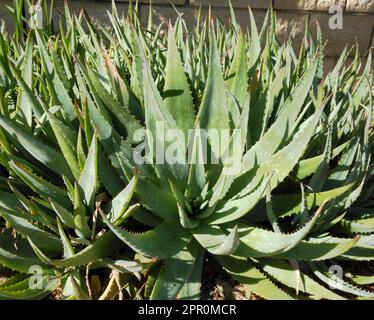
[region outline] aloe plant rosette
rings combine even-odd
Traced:
[[[22,277],[34,265],[43,265],[43,275],[59,283],[42,291],[47,294],[63,281],[66,298],[92,298],[92,284],[89,280],[88,270],[102,274],[111,270],[111,277],[103,298],[143,297],[153,299],[196,299],[200,297],[204,264],[217,263],[249,291],[267,299],[319,299],[372,298],[374,294],[364,288],[372,282],[370,275],[352,274],[352,265],[361,265],[373,259],[373,223],[372,182],[373,120],[371,55],[365,66],[357,54],[352,64],[345,63],[349,52],[345,50],[332,72],[324,76],[323,49],[320,31],[314,41],[308,26],[298,56],[292,47],[292,41],[281,45],[276,38],[275,12],[269,12],[259,32],[250,10],[250,31],[243,31],[232,14],[230,27],[219,21],[198,21],[196,29],[189,29],[181,15],[173,25],[153,27],[151,12],[147,29],[138,21],[136,8],[131,8],[128,17],[120,17],[114,5],[110,15],[110,30],[82,13],[76,17],[65,6],[65,21],[56,37],[47,29],[30,31],[24,43],[2,37],[1,65],[2,111],[0,118],[1,163],[4,168],[0,214],[9,229],[24,237],[21,250],[13,248],[9,230],[2,237],[11,244],[0,250],[0,264],[19,272],[15,277]],[[11,282],[23,283],[10,278],[0,293],[16,297]],[[331,273],[331,266],[342,268],[344,277]]]

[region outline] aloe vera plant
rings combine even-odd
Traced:
[[[266,299],[321,299],[372,298],[374,294],[364,287],[373,281],[363,274],[347,274],[346,267],[374,259],[373,180],[373,119],[371,55],[364,65],[358,54],[350,65],[346,63],[350,50],[345,50],[331,73],[324,75],[323,48],[320,30],[315,41],[308,27],[299,53],[294,52],[291,40],[283,45],[277,41],[275,12],[270,11],[259,31],[250,10],[250,31],[240,29],[232,9],[231,25],[227,26],[219,20],[199,19],[195,29],[189,28],[181,15],[173,24],[154,26],[151,11],[147,29],[139,22],[136,8],[130,7],[128,17],[121,17],[113,4],[109,27],[93,21],[83,12],[78,16],[71,14],[66,4],[64,18],[56,35],[50,27],[45,30],[17,31],[24,36],[3,34],[0,39],[1,110],[0,121],[0,161],[2,168],[0,207],[1,222],[9,229],[1,236],[0,265],[18,272],[0,286],[0,298],[41,298],[62,285],[64,298],[93,298],[89,270],[103,274],[111,272],[109,283],[101,298],[129,297],[152,299],[200,299],[204,264],[213,260],[251,292]],[[41,266],[45,284],[39,291],[29,287],[34,266]],[[344,278],[330,271],[341,266]]]

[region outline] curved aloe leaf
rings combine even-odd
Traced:
[[[152,230],[142,233],[134,233],[127,231],[125,231],[111,224],[103,214],[103,219],[108,226],[117,237],[131,247],[134,251],[150,257],[156,257],[161,259],[165,258],[169,258],[175,255],[187,245],[191,239],[191,235],[178,224],[171,222],[164,222]]]

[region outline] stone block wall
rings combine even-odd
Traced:
[[[297,42],[301,41],[304,31],[306,18],[310,19],[312,28],[315,28],[317,20],[321,28],[324,39],[328,41],[326,48],[327,64],[333,65],[346,45],[352,46],[357,42],[361,54],[365,55],[374,44],[374,0],[231,0],[235,8],[238,21],[243,25],[249,24],[248,6],[253,10],[257,25],[261,26],[267,10],[271,6],[276,10],[278,21],[279,39],[286,40],[291,32],[295,32]],[[152,8],[156,15],[155,23],[163,19],[175,19],[177,15],[176,9],[183,14],[191,25],[196,21],[200,5],[205,15],[211,6],[213,12],[225,21],[230,20],[229,5],[228,0],[152,0]],[[78,13],[83,7],[91,15],[103,21],[108,21],[106,10],[110,10],[112,0],[67,0],[72,10]],[[329,23],[336,12],[333,9],[342,11],[343,29],[331,29]],[[139,0],[139,12],[142,20],[146,22],[149,10],[149,0]],[[127,10],[129,0],[117,0],[118,11]],[[63,0],[55,0],[56,13],[63,8]],[[8,18],[0,14],[0,18]],[[171,6],[170,1],[175,7]]]

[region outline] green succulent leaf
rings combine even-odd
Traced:
[[[241,283],[251,292],[256,294],[263,298],[270,300],[293,300],[293,297],[288,294],[281,289],[269,278],[252,264],[244,259],[235,257],[223,256],[217,258],[220,264],[222,264],[225,269],[233,275],[234,279]]]
[[[199,253],[201,250],[197,243],[192,242],[188,247],[183,249],[174,256],[164,260],[160,273],[154,285],[151,296],[151,300],[158,300],[175,299],[179,294],[185,284],[195,265],[197,257],[199,257]]]
[[[8,119],[0,115],[0,125],[2,129],[17,141],[18,145],[31,155],[37,160],[51,170],[52,170],[58,174],[62,174],[71,177],[71,172],[65,160],[59,156],[59,153],[55,150],[46,145],[29,133],[19,125]]]
[[[90,208],[94,207],[93,206],[94,198],[97,186],[98,172],[98,146],[97,135],[95,134],[92,140],[86,162],[82,172],[81,173],[78,183],[85,201],[85,205]]]
[[[123,230],[113,225],[107,220],[105,216],[102,216],[105,222],[115,235],[121,240],[131,247],[134,251],[150,257],[156,257],[160,259],[172,257],[185,247],[189,242],[192,236],[180,226],[178,224],[170,222],[164,222],[152,230],[142,233],[135,233]]]

